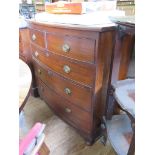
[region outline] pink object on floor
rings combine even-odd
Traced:
[[[28,133],[21,141],[19,145],[19,155],[23,155],[24,152],[28,147],[31,142],[40,131],[42,129],[42,125],[44,124],[37,122],[39,123],[36,123]],[[40,154],[35,154],[38,155]]]

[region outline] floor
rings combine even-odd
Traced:
[[[44,101],[39,98],[35,98],[31,96],[30,96],[24,108],[25,119],[25,123],[27,126],[27,128],[25,128],[25,133],[33,126],[35,122],[41,122],[46,124],[46,128],[45,128],[44,132],[46,136],[45,141],[50,150],[50,155],[115,155],[115,154],[109,142],[108,142],[106,146],[105,146],[98,140],[95,144],[91,146],[86,146],[85,142],[81,136],[71,127],[65,123],[55,115],[54,114],[48,107],[45,103]]]

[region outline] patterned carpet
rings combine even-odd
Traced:
[[[85,143],[85,142],[81,136],[71,127],[65,123],[55,115],[54,114],[48,107],[45,103],[44,101],[39,98],[35,98],[31,96],[30,96],[24,108],[25,118],[26,120],[27,130],[31,128],[34,124],[34,123],[38,121],[46,124],[46,127],[44,132],[46,136],[45,141],[50,150],[50,155],[115,155],[114,151],[109,143],[108,142],[106,146],[102,145],[99,140],[93,145],[88,147]]]

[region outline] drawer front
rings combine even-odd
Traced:
[[[20,31],[19,32],[19,52],[22,52],[22,39]]]
[[[44,41],[45,36],[44,32],[43,32],[36,30],[30,29],[30,37],[32,42],[43,48],[45,48],[45,39]]]
[[[36,63],[34,61],[35,75],[38,77],[50,88],[65,98],[79,107],[87,111],[91,111],[91,103],[92,89],[85,87],[82,86],[70,81],[65,79],[54,73],[50,70],[42,67]]]
[[[59,56],[49,53],[42,51],[41,51],[38,49],[34,48],[34,46],[32,46],[32,53],[34,57],[33,59],[35,58],[40,61],[44,64],[46,65],[54,71],[68,78],[73,80],[84,84],[87,85],[93,86],[95,73],[95,65],[82,63],[76,63],[67,59],[63,57]]]
[[[41,96],[45,101],[60,117],[68,122],[72,125],[77,128],[79,128],[83,130],[88,133],[92,132],[91,131],[91,125],[92,127],[91,118],[91,113],[90,113],[83,111],[79,108],[75,106],[63,98],[62,98],[53,91],[52,91],[42,82],[38,79],[37,81],[39,86],[38,85],[39,91],[39,93]]]
[[[53,52],[67,57],[72,58],[79,60],[93,63],[94,61],[95,42],[95,40],[84,38],[80,38],[69,36],[64,36],[48,33],[47,34],[47,49]]]
[[[22,43],[23,42],[19,42],[19,52],[23,52]]]

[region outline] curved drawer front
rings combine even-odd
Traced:
[[[66,56],[66,57],[73,58],[79,60],[93,63],[94,61],[95,42],[95,40],[85,38],[81,38],[69,36],[62,36],[57,34],[47,33],[47,49],[55,53]]]
[[[58,75],[57,75],[50,70],[42,67],[36,63],[34,63],[35,75],[41,79],[47,86],[59,94],[64,97],[71,102],[83,109],[87,111],[91,111],[91,101],[92,89],[84,87],[75,83],[71,82],[70,81],[63,78]]]
[[[32,53],[35,58],[40,61],[44,64],[46,65],[54,71],[68,78],[78,82],[82,83],[86,85],[93,86],[94,80],[94,76],[91,76],[95,74],[95,65],[82,63],[76,63],[67,59],[63,57],[41,51],[37,49],[32,46]]]
[[[56,113],[58,115],[63,119],[65,120],[72,125],[77,128],[79,128],[79,127],[86,132],[89,133],[91,132],[91,124],[92,126],[91,119],[91,113],[90,113],[83,111],[79,108],[73,105],[68,102],[63,98],[61,98],[58,94],[53,91],[52,91],[42,82],[38,79],[39,91],[39,92],[41,96],[46,102]]]
[[[32,42],[43,48],[45,48],[45,42],[44,38],[45,38],[44,34],[45,33],[37,30],[31,29],[30,30],[30,37]]]
[[[22,39],[20,31],[19,32],[19,51],[22,52],[23,52],[22,49]]]

